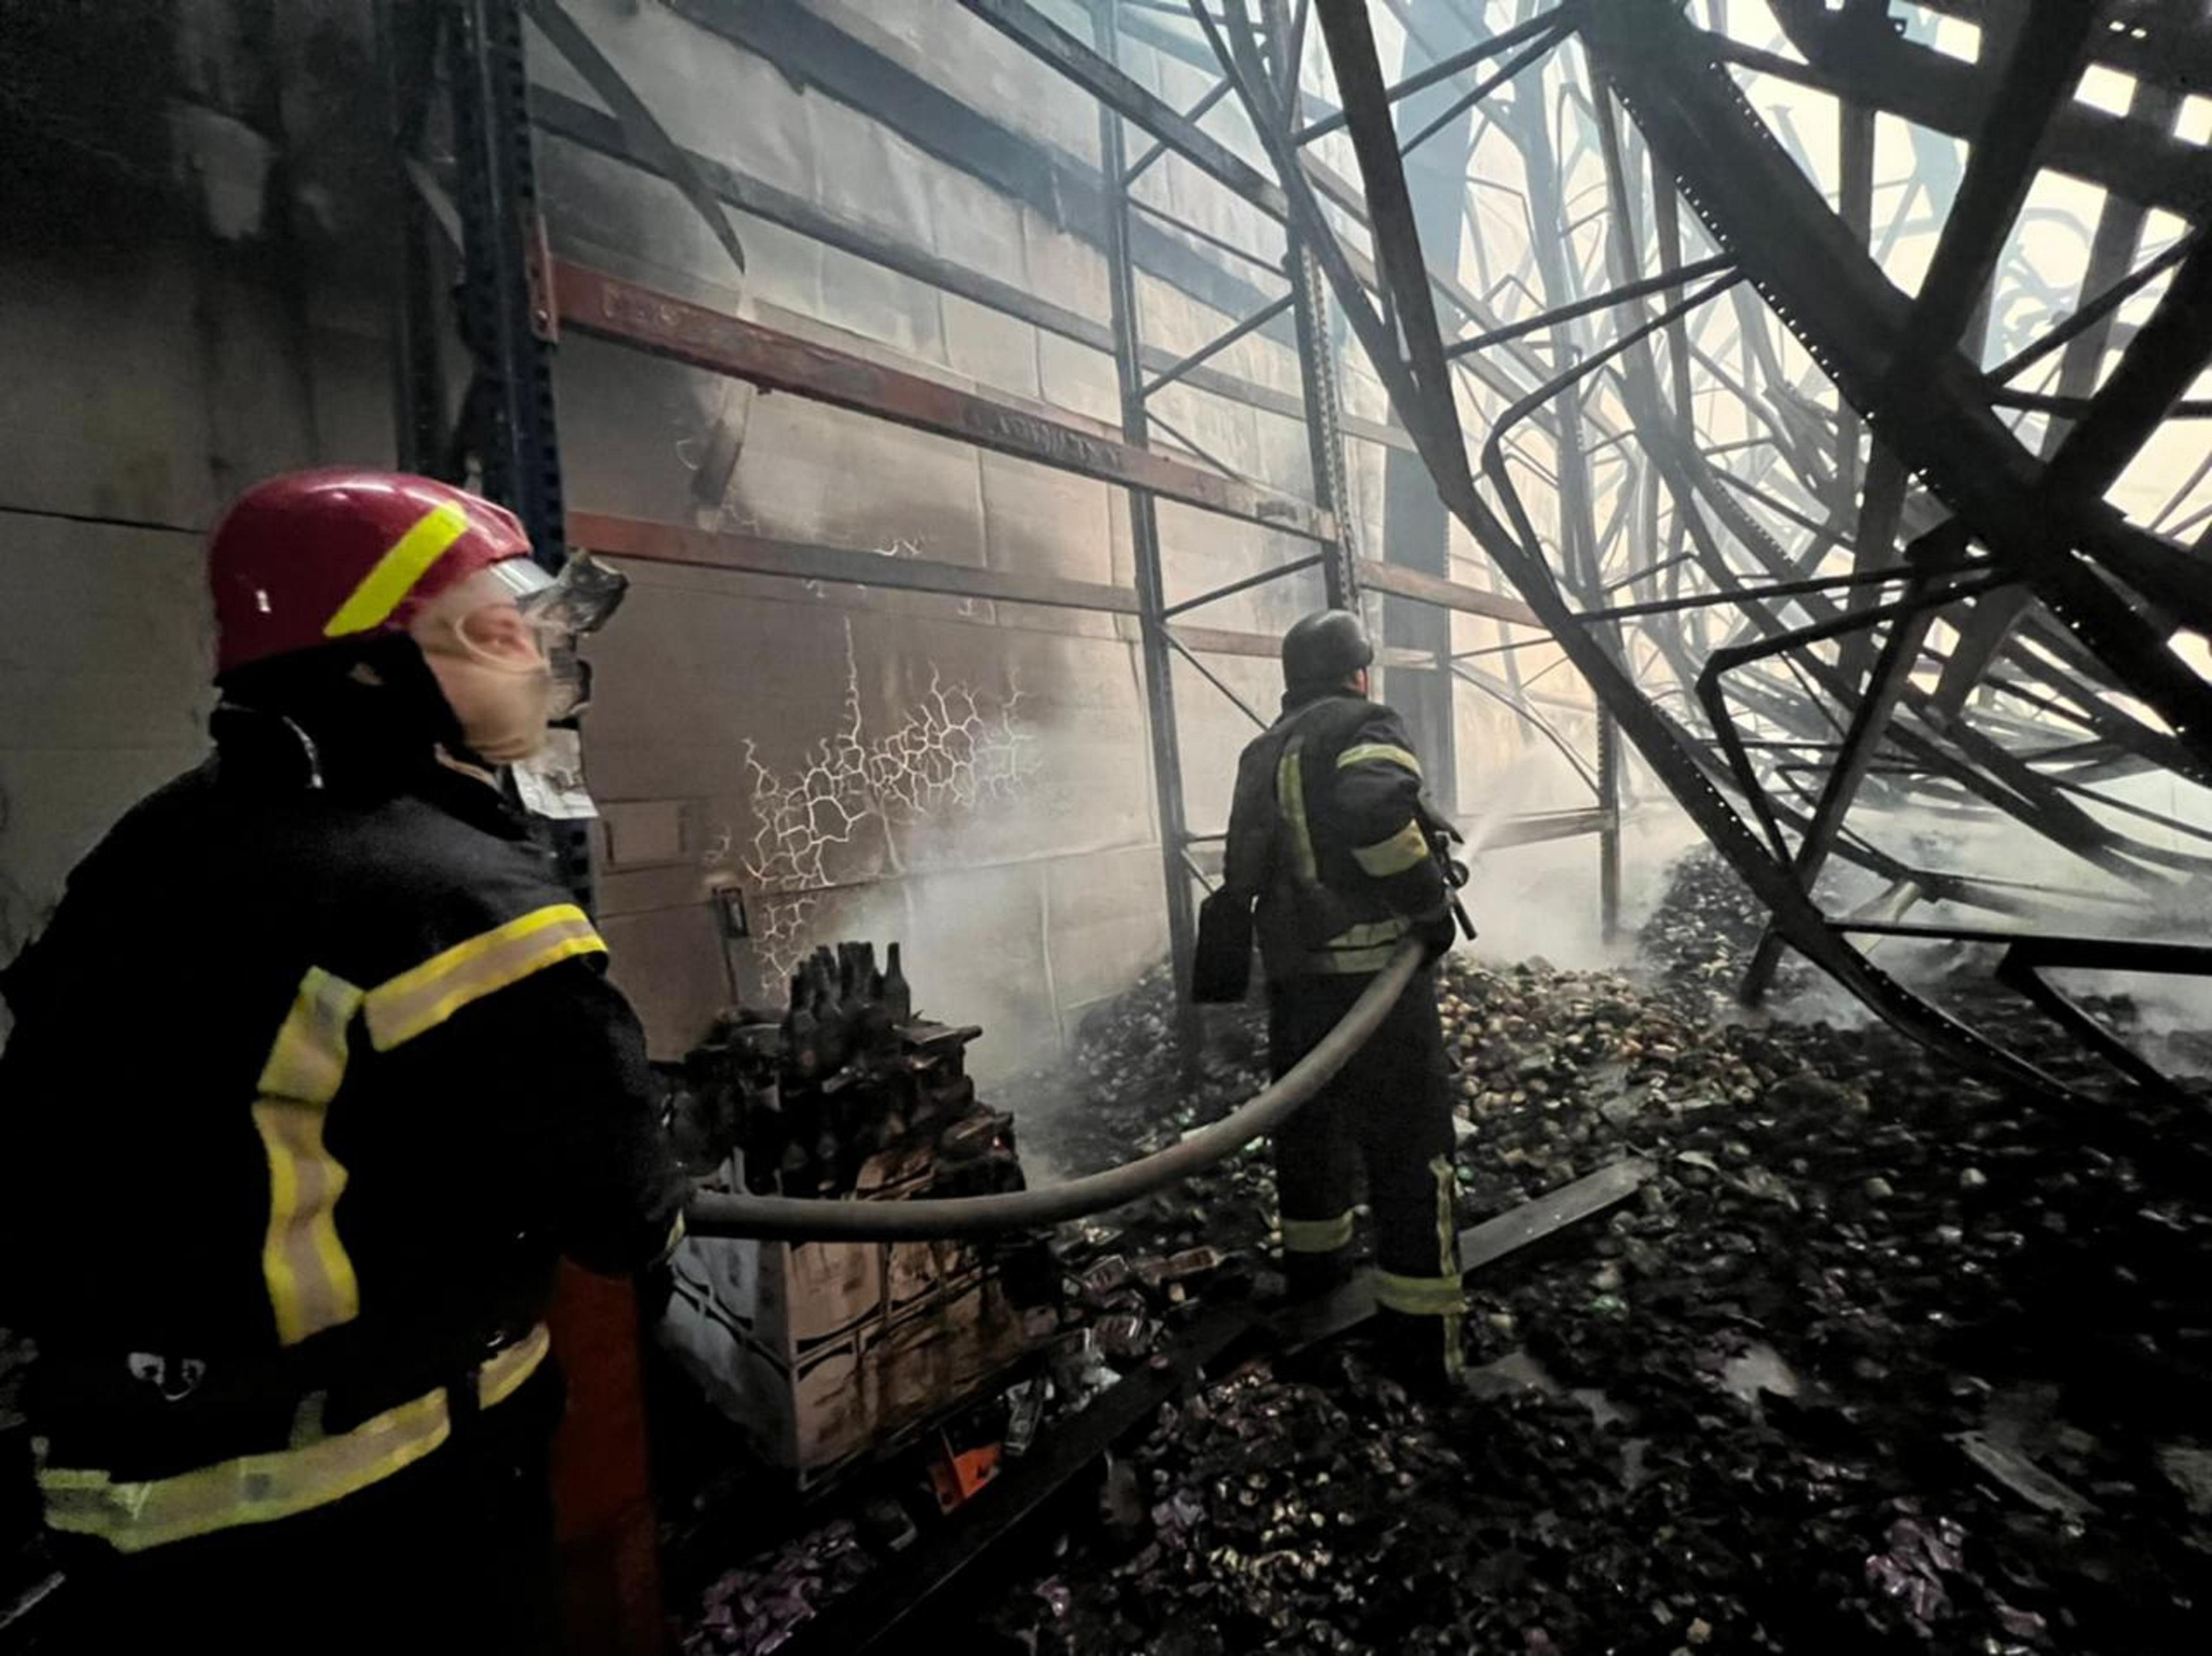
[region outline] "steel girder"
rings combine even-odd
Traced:
[[[1891,901],[1968,904],[2052,928],[2054,906],[2021,882],[1914,865],[1859,830],[1866,810],[1977,808],[2174,909],[2175,878],[2206,873],[2202,831],[2103,789],[2150,773],[2212,786],[2212,687],[2170,640],[2212,622],[2212,562],[2127,518],[2106,498],[2212,359],[2212,249],[2192,239],[2130,275],[2149,205],[2174,204],[2202,155],[2148,129],[2172,113],[2151,95],[2148,120],[2109,128],[2071,97],[2081,70],[2162,16],[2139,5],[2124,31],[2071,0],[2034,7],[1971,65],[1897,37],[1879,0],[1835,13],[1790,0],[1776,8],[1814,68],[1860,96],[1839,113],[1844,212],[1830,208],[1786,107],[1762,118],[1731,76],[1764,48],[1696,25],[1673,0],[1614,0],[1565,9],[1574,40],[1477,113],[1522,148],[1527,240],[1517,272],[1484,283],[1487,300],[1517,284],[1530,300],[1467,338],[1448,296],[1486,249],[1424,248],[1407,195],[1397,103],[1412,80],[1386,72],[1374,13],[1358,0],[1316,0],[1318,46],[1341,108],[1322,119],[1261,75],[1264,28],[1246,0],[1228,0],[1220,19],[1200,16],[1281,185],[1281,195],[1448,506],[1555,636],[1612,721],[1773,912],[1753,990],[1786,941],[1896,1024],[1960,1057],[2056,1092],[2057,1085],[1878,969],[1812,892],[1830,854],[1887,878]],[[2078,303],[2049,295],[2041,339],[2018,337],[2023,204],[2085,125],[2131,143],[2141,201],[2110,204]],[[1872,114],[1924,115],[1931,76],[1966,111],[1975,146],[1947,215],[1917,295],[1900,290],[1880,257],[1911,228],[1875,222]],[[2038,454],[2007,422],[2005,381],[2084,337]],[[1626,474],[1605,538],[1558,491],[1605,453]],[[1340,131],[1358,164],[1359,200],[1316,188],[1312,140]],[[1602,158],[1604,206],[1577,216],[1569,186]],[[1417,36],[1427,58],[1474,66],[1497,52]],[[1496,6],[1492,37],[1533,38],[1531,8]],[[1493,353],[1534,335],[1549,344],[1549,371]],[[1708,257],[1686,244],[1679,194],[1713,246]],[[1625,585],[1660,594],[1607,609],[1595,594]],[[1401,24],[1437,23],[1440,9],[1393,4]],[[1738,277],[1733,339],[1714,301]],[[1599,423],[1571,456],[1560,450],[1584,417]],[[1530,498],[1535,441],[1554,456]],[[1969,596],[1990,618],[1954,634]],[[1713,612],[1734,613],[1734,636],[1714,636]],[[1488,353],[1480,383],[1453,370]],[[2085,941],[2066,958],[2114,962]],[[1497,369],[1522,388],[1501,409]],[[1906,76],[1886,97],[1874,68]]]

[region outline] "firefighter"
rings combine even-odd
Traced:
[[[1249,896],[1267,985],[1272,1070],[1279,1078],[1328,1033],[1408,936],[1425,943],[1431,964],[1455,939],[1451,894],[1431,836],[1448,830],[1424,800],[1421,767],[1398,715],[1368,697],[1371,646],[1352,613],[1328,609],[1301,618],[1283,638],[1285,692],[1279,718],[1242,753],[1226,844],[1224,889],[1238,903]],[[1449,1070],[1431,970],[1425,967],[1394,1006],[1379,1030],[1322,1092],[1277,1131],[1273,1144],[1286,1271],[1294,1296],[1325,1294],[1348,1276],[1357,1183],[1364,1167],[1374,1228],[1375,1288],[1386,1358],[1408,1385],[1432,1392],[1453,1385],[1461,1373],[1462,1300],[1456,1251]]]
[[[272,478],[238,499],[210,541],[220,697],[210,759],[137,805],[75,870],[52,923],[0,982],[15,1020],[0,1073],[0,1320],[36,1337],[27,1396],[46,1525],[66,1577],[64,1649],[538,1650],[552,1640],[552,1532],[545,1457],[562,1402],[542,1320],[559,1256],[611,1275],[647,1268],[674,1245],[687,1186],[666,1148],[638,1021],[604,974],[605,947],[502,794],[501,766],[536,752],[574,682],[560,623],[577,619],[508,511],[437,481],[379,472],[321,471]]]

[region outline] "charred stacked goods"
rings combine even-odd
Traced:
[[[981,1028],[947,1026],[918,1017],[897,943],[890,944],[879,969],[872,942],[846,942],[817,950],[792,980],[789,1000],[780,1015],[736,1007],[719,1020],[709,1038],[671,1069],[672,1129],[693,1171],[728,1179],[722,1187],[762,1195],[834,1198],[881,1190],[916,1149],[927,1148],[933,1163],[933,1196],[992,1195],[1024,1188],[1011,1117],[979,1105],[964,1055]]]
[[[1028,1350],[1058,1333],[1057,1277],[1042,1239],[1007,1238],[986,1248],[951,1241],[889,1244],[778,1243],[692,1237],[684,1239],[671,1263],[672,1287],[659,1340],[705,1398],[747,1436],[760,1459],[786,1487],[816,1488],[958,1408]],[[896,943],[879,970],[870,943],[819,950],[797,975],[780,1017],[733,1008],[671,1075],[672,1130],[705,1189],[833,1200],[881,1201],[995,1195],[1025,1188],[1011,1117],[979,1101],[965,1056],[980,1027],[945,1026],[917,1015]]]

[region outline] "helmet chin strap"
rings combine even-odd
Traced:
[[[307,769],[307,787],[310,791],[321,791],[325,786],[319,748],[312,737],[296,722],[288,716],[278,715],[278,718],[284,728],[297,741],[302,752]]]

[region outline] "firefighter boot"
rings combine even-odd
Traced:
[[[1383,1307],[1376,1315],[1376,1348],[1383,1369],[1415,1397],[1437,1402],[1460,1391],[1463,1380],[1462,1319],[1456,1315],[1412,1314]]]
[[[1322,1252],[1285,1251],[1283,1262],[1286,1304],[1296,1305],[1311,1302],[1326,1297],[1351,1280],[1354,1269],[1349,1247]]]

